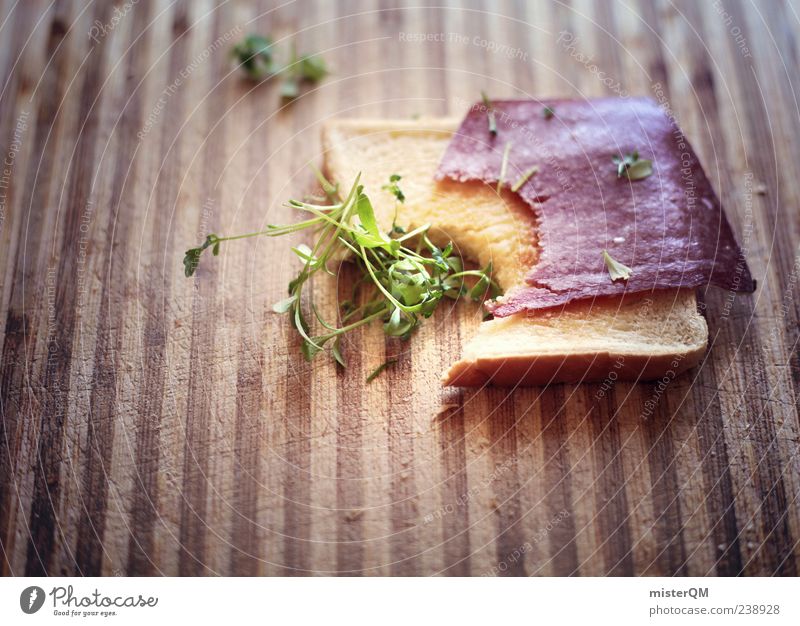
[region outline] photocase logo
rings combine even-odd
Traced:
[[[20,606],[23,612],[27,614],[31,614],[35,613],[43,606],[45,599],[45,591],[40,587],[34,585],[23,590],[20,596]]]

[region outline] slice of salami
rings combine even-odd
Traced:
[[[568,301],[658,289],[689,288],[711,283],[730,290],[753,291],[756,285],[719,201],[690,144],[670,116],[651,99],[606,99],[577,101],[559,100],[543,101],[517,100],[492,102],[497,133],[491,133],[486,105],[474,104],[449,145],[435,176],[460,181],[479,180],[496,185],[506,156],[504,184],[507,188],[521,182],[518,193],[537,215],[540,258],[522,284],[488,307],[497,316],[561,305]],[[613,158],[633,154],[652,163],[652,174],[634,181],[639,166],[620,175]],[[612,259],[632,269],[629,278],[612,280],[603,251]],[[536,166],[536,173],[524,178]]]

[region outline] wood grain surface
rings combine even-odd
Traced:
[[[333,575],[796,575],[800,558],[798,295],[800,216],[799,4],[797,0],[704,2],[657,0],[438,3],[342,2],[3,1],[0,13],[0,308],[2,331],[0,454],[0,566],[5,575]],[[325,359],[306,364],[285,319],[270,312],[295,269],[286,240],[252,240],[227,246],[218,258],[204,258],[194,280],[183,277],[182,255],[208,233],[234,234],[297,218],[281,202],[313,190],[308,161],[320,162],[319,125],[330,117],[460,115],[483,88],[494,97],[568,97],[650,95],[670,108],[701,157],[760,283],[756,294],[702,293],[713,347],[700,367],[663,383],[553,386],[527,389],[445,390],[438,381],[480,319],[469,302],[438,312],[408,344],[385,340],[379,326],[356,333],[345,343],[350,365],[343,371]],[[323,53],[335,73],[282,109],[276,83],[249,84],[232,65],[229,47],[250,32],[270,34],[286,49]],[[329,310],[353,277],[345,269],[336,280],[314,280],[314,299]],[[364,377],[389,355],[399,363],[369,385]]]

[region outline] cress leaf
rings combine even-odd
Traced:
[[[618,178],[625,177],[632,181],[637,181],[649,177],[653,172],[651,160],[639,158],[638,150],[634,150],[633,152],[623,156],[613,156],[612,161],[616,166]]]
[[[234,46],[232,53],[250,80],[260,80],[274,73],[273,45],[270,38],[254,34],[248,36],[242,41]]]
[[[346,360],[341,352],[341,339],[342,335],[338,335],[335,340],[332,346],[331,350],[333,358],[343,367],[347,366]]]
[[[612,281],[621,280],[628,280],[632,273],[632,269],[616,260],[604,249],[602,255]]]
[[[483,295],[486,291],[489,285],[489,281],[488,277],[484,275],[483,277],[482,275],[469,292],[469,296],[475,301],[479,301]]]
[[[218,255],[220,242],[224,240],[213,234],[209,234],[204,242],[201,246],[187,250],[183,260],[185,276],[190,278],[194,273],[198,265],[200,257],[204,250],[213,246],[212,253],[214,256]]]
[[[649,177],[653,172],[652,163],[650,160],[640,159],[627,168],[626,173],[629,180],[636,181]]]
[[[389,319],[384,325],[384,330],[387,335],[392,337],[407,338],[410,332],[415,325],[416,321],[412,316],[406,316],[399,308],[395,308]]]
[[[288,297],[273,304],[272,308],[273,312],[278,313],[286,313],[292,308],[293,304],[297,301],[297,295],[293,295]]]
[[[203,248],[193,248],[186,251],[183,262],[186,277],[191,277],[194,273],[199,263],[199,258]]]
[[[379,230],[372,205],[368,197],[363,193],[359,195],[357,202],[357,213],[362,225],[369,234],[379,239],[383,239]]]
[[[299,70],[298,72],[302,79],[311,82],[318,82],[327,76],[329,71],[323,58],[319,55],[303,55],[299,61]]]
[[[389,184],[383,185],[382,189],[387,191],[393,194],[397,200],[402,203],[405,201],[405,196],[398,183],[403,177],[397,174],[391,174],[389,180]]]

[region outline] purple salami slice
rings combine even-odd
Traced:
[[[526,284],[513,288],[506,296],[488,307],[496,316],[505,316],[525,310],[558,306],[574,300],[662,289],[691,288],[710,283],[730,290],[753,291],[756,285],[719,201],[693,149],[671,117],[651,99],[606,99],[576,101],[562,100],[539,101],[527,100],[498,101],[491,104],[497,132],[491,132],[486,105],[474,104],[447,149],[435,176],[460,181],[480,180],[494,185],[505,170],[504,185],[515,190],[537,215],[540,259],[526,277]],[[613,278],[607,265],[608,258],[630,268],[629,278]]]

